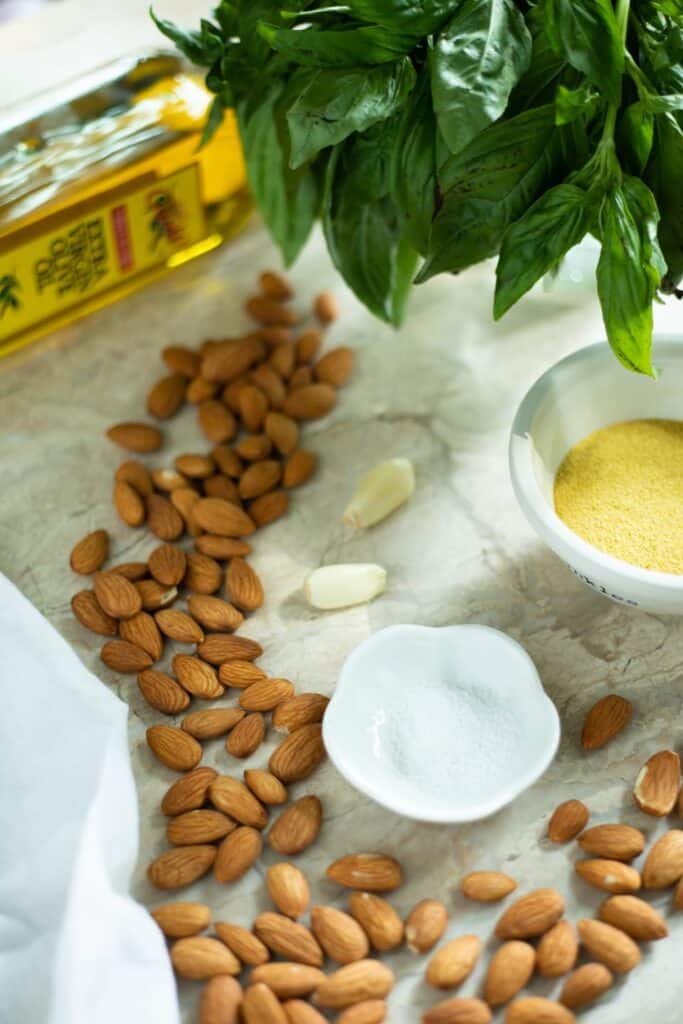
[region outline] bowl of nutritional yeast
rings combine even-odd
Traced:
[[[659,335],[652,342],[657,379],[629,372],[616,360],[606,341],[579,350],[550,367],[530,388],[517,411],[511,431],[509,456],[512,485],[522,510],[542,540],[565,561],[573,573],[588,586],[613,601],[649,612],[683,614],[683,337]]]

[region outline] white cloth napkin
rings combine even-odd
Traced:
[[[178,1024],[179,1014],[175,985],[161,934],[145,910],[129,897],[128,888],[137,853],[138,822],[137,805],[127,746],[127,706],[110,693],[84,666],[62,638],[12,584],[0,575],[0,1008],[0,1024]]]

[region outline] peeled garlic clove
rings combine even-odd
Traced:
[[[413,493],[415,486],[415,474],[411,461],[405,458],[395,458],[378,463],[360,482],[344,514],[344,521],[357,528],[368,527],[382,520],[407,500]]]
[[[386,590],[387,572],[379,565],[364,563],[330,565],[319,568],[311,573],[304,584],[304,592],[307,600],[313,607],[325,610],[341,608],[371,601]]]

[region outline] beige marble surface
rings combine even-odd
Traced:
[[[595,912],[601,898],[572,877],[573,849],[550,847],[543,837],[549,814],[559,801],[576,796],[588,802],[595,822],[622,819],[653,833],[659,827],[632,808],[629,790],[640,763],[659,747],[680,745],[683,680],[683,634],[680,620],[649,616],[611,604],[586,588],[536,539],[515,504],[507,475],[506,438],[516,405],[534,378],[561,355],[600,336],[599,313],[591,291],[535,292],[500,324],[491,324],[491,267],[432,282],[415,290],[406,325],[398,334],[372,320],[340,284],[316,235],[291,275],[303,307],[321,286],[335,288],[344,312],[327,342],[350,344],[358,353],[357,371],[332,416],[307,428],[306,442],[320,454],[320,473],[294,500],[289,516],[258,535],[253,560],[267,587],[266,607],[252,618],[246,631],[264,644],[264,668],[294,680],[298,688],[331,693],[344,657],[372,631],[392,623],[483,622],[509,632],[529,651],[562,718],[563,736],[557,759],[543,778],[511,806],[487,821],[459,828],[413,824],[377,807],[348,786],[329,764],[293,793],[317,792],[324,803],[325,819],[320,841],[299,860],[312,880],[315,901],[344,905],[340,890],[323,879],[325,865],[337,856],[359,849],[384,850],[401,858],[408,880],[394,901],[403,913],[421,896],[441,896],[452,911],[450,936],[473,931],[488,941],[498,910],[465,905],[456,887],[466,869],[499,867],[518,878],[521,890],[555,884],[567,897],[571,919]],[[163,900],[144,879],[144,866],[165,847],[159,801],[174,775],[154,761],[144,742],[144,728],[162,718],[143,703],[134,681],[106,671],[98,659],[99,643],[70,617],[69,598],[82,585],[68,571],[67,554],[74,540],[99,525],[111,530],[116,560],[145,558],[155,540],[118,523],[110,505],[111,476],[122,455],[102,437],[107,424],[139,415],[147,388],[160,370],[159,349],[171,342],[195,343],[246,327],[240,303],[258,271],[276,260],[265,234],[255,222],[238,243],[181,269],[168,279],[0,363],[0,567],[76,648],[81,658],[130,705],[130,740],[141,810],[141,855],[133,893],[146,904]],[[629,1024],[638,1017],[664,1024],[680,1021],[682,926],[672,920],[672,938],[645,953],[643,965],[585,1018],[600,1024]],[[417,493],[399,513],[365,534],[350,536],[339,520],[346,498],[360,475],[383,457],[408,455],[417,465]],[[311,568],[339,560],[379,561],[390,572],[388,593],[369,606],[324,615],[307,608],[299,590]],[[607,749],[585,756],[577,743],[583,714],[596,698],[615,689],[634,702],[633,725]],[[274,860],[269,852],[239,885],[222,888],[209,879],[190,887],[186,896],[210,901],[218,917],[246,924],[265,906],[262,869]],[[405,952],[389,958],[401,980],[391,1000],[391,1022],[412,1022],[435,997],[421,981],[422,962]],[[191,411],[171,422],[167,447],[148,463],[160,465],[202,443]],[[660,328],[681,329],[682,308],[671,302],[657,312]],[[220,741],[207,745],[206,762],[233,771]],[[180,996],[190,1022],[198,986],[184,982]],[[462,989],[474,994],[481,986],[483,962]],[[265,764],[268,746],[247,763]],[[536,982],[535,992],[553,991],[553,985]],[[666,908],[669,893],[654,902]]]

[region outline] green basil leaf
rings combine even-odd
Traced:
[[[238,33],[238,22],[236,5],[228,0],[222,0],[213,11],[213,16],[220,27],[222,33],[224,38],[235,37]]]
[[[668,270],[663,285],[664,290],[673,291],[683,275],[683,190],[680,185],[683,180],[683,132],[672,116],[664,116],[656,119],[655,128],[655,139],[651,158],[645,171],[645,179],[654,193],[661,216],[658,235]]]
[[[557,90],[555,101],[555,122],[559,125],[568,124],[584,116],[591,117],[595,112],[599,103],[599,97],[587,81],[575,89],[569,89],[560,84]]]
[[[557,52],[566,58],[572,66],[583,73],[603,91],[611,102],[618,104],[620,100],[620,81],[624,68],[624,51],[611,0],[545,0],[545,24],[550,39]]]
[[[658,95],[651,93],[641,98],[641,101],[648,112],[654,114],[660,114],[677,112],[683,110],[683,94]]]
[[[388,32],[377,26],[369,26],[341,31],[314,28],[298,29],[281,28],[264,22],[259,22],[258,31],[271,47],[299,64],[316,67],[348,67],[360,64],[374,65],[394,61],[399,57],[410,52],[416,40],[413,36]]]
[[[529,66],[532,42],[522,14],[511,0],[464,0],[438,37],[429,57],[433,102],[440,130],[451,151],[457,154],[480,132],[504,113],[512,89]]]
[[[586,191],[571,184],[561,184],[549,190],[534,203],[521,218],[509,227],[504,236],[496,271],[496,287],[493,314],[497,320],[531,288],[540,278],[553,269],[571,248],[580,242],[590,228],[593,202]]]
[[[222,96],[216,95],[210,107],[206,121],[203,130],[198,148],[201,149],[209,142],[222,123],[226,108]]]
[[[558,81],[567,67],[567,61],[557,55],[550,42],[543,23],[531,15],[540,8],[534,8],[529,18],[529,26],[532,32],[532,53],[529,67],[511,93],[507,113],[511,116],[532,108],[554,102],[555,94]]]
[[[405,233],[413,248],[422,254],[427,251],[430,228],[435,209],[437,184],[436,177],[436,123],[432,107],[428,75],[423,71],[416,87],[399,115],[392,155],[392,194],[402,213]]]
[[[224,48],[220,37],[212,28],[208,22],[202,22],[202,31],[183,30],[170,21],[158,17],[151,7],[149,12],[152,19],[159,30],[176,45],[179,50],[193,63],[199,66],[209,66],[219,59]]]
[[[342,70],[323,70],[307,72],[303,80],[303,89],[286,114],[291,138],[291,167],[297,168],[315,156],[323,149],[342,141],[354,132],[361,132],[396,112],[405,101],[414,84],[416,75],[408,57],[398,61],[369,68]]]
[[[364,21],[392,30],[413,32],[420,36],[426,36],[432,34],[453,14],[454,0],[348,0],[348,7],[354,16]]]
[[[623,110],[618,122],[616,135],[619,149],[620,162],[630,173],[641,174],[647,163],[652,149],[654,134],[654,115],[647,110],[642,102],[639,101],[631,104]]]

